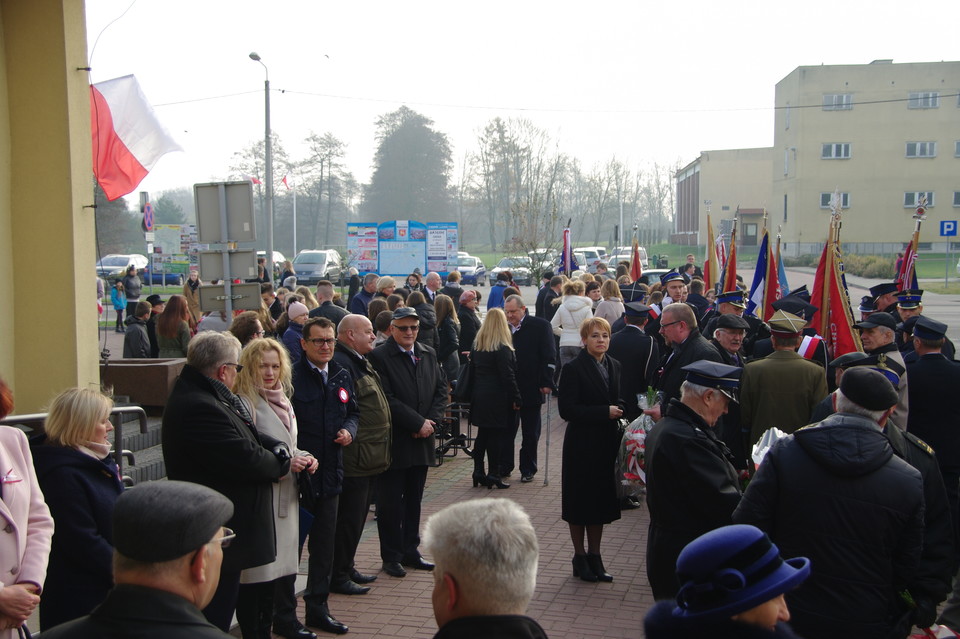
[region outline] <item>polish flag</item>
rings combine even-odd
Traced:
[[[823,341],[823,337],[818,336],[805,336],[802,340],[797,352],[806,359],[813,359],[819,344]]]
[[[162,125],[132,74],[92,85],[90,89],[93,165],[94,174],[109,200],[113,201],[122,196],[133,192],[161,157],[168,152],[183,150]]]
[[[253,183],[254,184],[259,185],[263,184],[262,181],[255,176],[247,174],[243,174],[243,179],[247,180]]]
[[[285,175],[282,180],[282,182],[287,189],[287,190],[291,190],[293,188],[288,180],[288,176]]]

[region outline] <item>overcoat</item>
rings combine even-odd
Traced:
[[[516,416],[516,412],[513,408],[514,404],[521,405],[521,397],[517,382],[515,352],[507,346],[502,346],[496,351],[472,351],[470,366],[474,366],[470,416],[471,423],[483,428],[505,428],[511,425]]]
[[[659,351],[656,342],[640,328],[629,325],[611,337],[608,354],[621,364],[621,377],[620,396],[624,402],[626,418],[632,421],[641,415],[637,397],[638,393],[645,393],[649,385],[650,379],[659,361]]]

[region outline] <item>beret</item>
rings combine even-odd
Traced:
[[[840,383],[840,389],[844,396],[856,404],[866,409],[875,411],[886,410],[897,404],[898,400],[898,393],[888,378],[882,373],[871,368],[858,366],[847,369],[842,376]]]

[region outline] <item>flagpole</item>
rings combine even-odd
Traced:
[[[297,197],[296,180],[294,180],[293,191],[293,221],[292,225],[293,231],[293,252],[294,258],[297,254]]]

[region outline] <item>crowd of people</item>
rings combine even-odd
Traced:
[[[745,291],[708,291],[691,254],[682,269],[632,282],[625,264],[563,275],[546,272],[531,314],[507,270],[500,273],[480,317],[481,292],[460,287],[459,274],[411,273],[400,287],[392,276],[359,275],[345,300],[330,281],[299,288],[291,271],[281,288],[262,281],[259,311],[199,313],[198,276],[192,272],[181,295],[141,297],[135,268],[110,293],[120,326],[125,311],[125,357],[186,357],[162,418],[162,448],[169,480],[123,490],[109,441],[111,400],[96,390],[69,389],[52,402],[42,434],[28,443],[15,429],[0,428],[0,460],[7,466],[0,511],[21,532],[9,550],[17,566],[0,590],[0,630],[16,631],[39,603],[41,630],[52,637],[78,637],[122,622],[126,607],[149,619],[150,597],[169,609],[169,620],[179,618],[199,636],[225,636],[235,615],[243,637],[303,639],[349,632],[331,610],[329,594],[364,595],[380,575],[359,572],[354,560],[371,503],[375,503],[382,573],[399,580],[410,570],[433,571],[437,637],[546,637],[542,627],[524,614],[535,585],[538,549],[529,517],[509,499],[473,499],[436,513],[421,529],[421,505],[429,468],[435,466],[441,437],[473,456],[472,487],[504,490],[517,466],[521,484],[537,476],[542,405],[555,395],[566,427],[562,452],[560,517],[570,529],[573,577],[586,582],[612,582],[602,556],[603,529],[640,504],[620,493],[615,465],[626,422],[649,417],[645,462],[649,526],[645,570],[656,600],[645,625],[647,636],[834,637],[906,637],[912,626],[930,627],[960,565],[960,449],[951,430],[956,410],[946,401],[960,378],[943,324],[922,314],[922,291],[879,285],[861,303],[858,329],[864,349],[831,360],[810,321],[817,309],[803,287],[780,299],[767,323],[745,314]],[[467,404],[476,439],[441,428],[452,394]],[[309,548],[304,620],[297,618],[295,580],[304,544]],[[955,592],[939,620],[960,628],[960,592]],[[757,465],[753,449],[773,426],[783,431]]]

